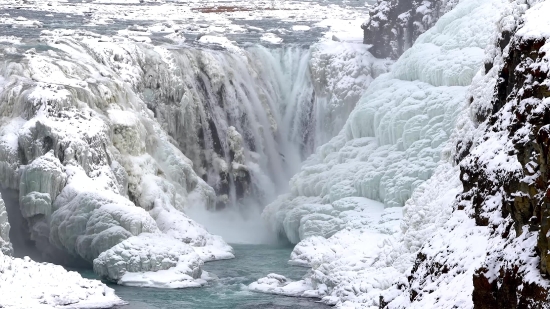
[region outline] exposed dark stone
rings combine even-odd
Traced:
[[[433,26],[440,17],[454,7],[458,1],[450,0],[433,0],[429,1],[423,0],[379,0],[374,7],[369,13],[369,20],[361,26],[364,31],[364,44],[370,44],[374,46],[369,50],[376,58],[386,58],[397,59],[405,50],[409,48],[420,35]]]

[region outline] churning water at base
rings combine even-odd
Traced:
[[[219,261],[206,263],[202,269],[218,276],[219,279],[209,283],[207,287],[175,290],[169,289],[156,289],[119,286],[110,284],[110,286],[116,290],[116,294],[130,304],[119,308],[124,309],[200,309],[269,308],[330,308],[325,305],[317,302],[313,299],[296,298],[258,293],[248,291],[247,285],[271,272],[284,275],[288,278],[295,280],[300,279],[304,276],[308,269],[300,267],[289,266],[287,263],[292,247],[284,245],[233,245],[236,258],[231,260]],[[97,278],[91,270],[81,271],[83,277]]]

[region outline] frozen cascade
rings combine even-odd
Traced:
[[[374,80],[351,114],[341,132],[327,143],[319,147],[290,182],[290,193],[282,195],[265,209],[263,215],[274,229],[285,236],[295,244],[311,235],[329,237],[344,227],[348,221],[346,211],[363,206],[352,199],[359,197],[383,202],[386,207],[403,206],[417,187],[431,176],[440,159],[442,149],[449,137],[461,105],[465,97],[467,88],[483,60],[485,47],[489,41],[492,33],[481,29],[491,29],[494,20],[483,15],[477,1],[466,1],[439,19],[435,26],[419,37],[415,44],[401,56],[390,72]],[[469,16],[480,16],[478,22],[472,22]]]
[[[297,47],[270,49],[262,47],[253,47],[231,53],[200,49],[187,49],[167,51],[156,50],[159,58],[148,57],[145,61],[151,69],[144,70],[143,92],[146,102],[164,128],[175,140],[180,149],[193,161],[195,171],[215,189],[218,195],[218,207],[246,203],[243,199],[252,198],[255,205],[263,206],[281,192],[287,188],[288,180],[299,168],[303,160],[319,145],[327,141],[339,131],[363,91],[373,78],[387,71],[390,62],[376,59],[369,54],[365,46],[350,44],[321,43],[309,49]],[[243,157],[236,161],[236,153],[241,152]],[[243,140],[235,144],[234,138]]]

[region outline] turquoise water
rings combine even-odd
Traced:
[[[121,309],[210,309],[235,308],[275,308],[279,309],[296,308],[329,308],[328,306],[318,303],[313,299],[296,298],[258,293],[248,291],[246,286],[257,279],[265,276],[269,273],[278,273],[295,280],[302,278],[308,269],[290,266],[287,263],[292,248],[288,246],[258,245],[232,245],[235,250],[236,259],[205,263],[203,269],[217,275],[219,279],[202,288],[174,290],[128,287],[109,285],[116,290],[117,295],[127,302]],[[80,272],[87,277],[95,276],[91,271]]]

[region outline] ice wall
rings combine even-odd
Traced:
[[[484,48],[492,37],[492,32],[483,30],[492,28],[496,18],[479,8],[490,9],[493,4],[489,2],[466,1],[438,20],[435,26],[419,37],[414,46],[405,52],[395,64],[390,73],[380,76],[369,87],[353,111],[341,132],[329,142],[321,147],[307,160],[299,173],[290,180],[291,191],[266,207],[263,215],[273,228],[294,243],[313,235],[328,237],[345,226],[346,219],[339,201],[349,197],[363,197],[383,202],[386,207],[402,206],[416,188],[430,177],[441,157],[442,147],[448,139],[466,93],[467,87],[484,58]]]
[[[3,172],[0,186],[19,194],[19,211],[28,224],[30,236],[45,259],[58,256],[62,253],[102,266],[96,268],[99,274],[116,282],[122,273],[173,269],[176,273],[188,268],[195,269],[204,261],[233,257],[232,250],[220,237],[209,234],[204,228],[186,216],[183,211],[192,205],[207,208],[215,204],[215,191],[193,172],[192,162],[175,147],[145,104],[125,81],[110,67],[92,57],[76,40],[59,38],[51,35],[44,37],[43,52],[25,46],[7,47],[2,51],[6,61],[0,72],[3,77],[0,90],[0,154]],[[135,252],[150,257],[161,255],[164,242],[177,242],[186,249],[172,253],[172,259],[178,263],[161,263],[152,268],[143,263],[138,266],[117,271],[111,270]],[[131,243],[131,250],[113,250],[107,258],[97,259],[102,253],[121,243]],[[157,239],[154,243],[147,241],[150,233]],[[113,44],[111,50],[120,48]]]

